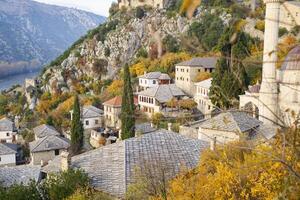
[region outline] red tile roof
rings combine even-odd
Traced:
[[[105,105],[113,106],[117,107],[122,105],[122,96],[117,96],[103,103]],[[138,97],[136,96],[134,96],[134,104],[137,105],[138,103]]]

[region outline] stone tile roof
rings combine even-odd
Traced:
[[[56,156],[55,156],[53,160],[48,161],[48,164],[46,166],[42,167],[41,171],[48,174],[49,173],[59,173],[61,170],[61,162],[62,156],[60,155]]]
[[[82,118],[90,118],[101,117],[104,113],[104,111],[93,106],[85,106],[84,108],[83,106],[82,114]]]
[[[39,126],[38,126],[34,128],[33,129],[34,135],[35,133],[36,137],[41,138],[52,135],[56,135],[59,136],[60,134],[54,127],[49,125],[44,124]]]
[[[168,179],[177,175],[183,167],[190,169],[196,167],[198,163],[201,151],[208,147],[208,143],[197,139],[192,139],[170,131],[160,130],[139,137],[126,140],[117,143],[102,147],[92,151],[76,156],[72,158],[72,168],[80,168],[84,170],[92,180],[92,184],[95,188],[116,196],[121,197],[125,195],[128,186],[135,181],[135,172],[138,167],[143,167],[143,163],[159,163],[162,168],[167,169],[166,174]],[[152,173],[156,173],[158,169],[151,168]]]
[[[5,155],[14,154],[18,152],[16,151],[8,146],[8,145],[0,143],[0,155]]]
[[[70,147],[69,140],[59,136],[52,135],[42,138],[39,139],[39,140],[31,142],[29,145],[30,146],[30,150],[32,153],[46,151],[54,150],[59,149],[66,149]]]
[[[103,105],[111,106],[116,107],[121,107],[122,103],[122,96],[117,96],[103,103]],[[138,100],[136,96],[135,95],[134,100],[135,105],[139,104],[138,103]]]
[[[283,63],[280,70],[300,70],[300,45],[294,47],[287,55],[284,62]]]
[[[0,170],[0,183],[5,187],[9,187],[13,185],[14,184],[19,184],[24,183],[22,184],[27,185],[29,184],[31,180],[35,180],[37,182],[40,180],[41,176],[41,167],[39,166],[25,165],[19,165],[21,166],[7,167],[1,167]]]
[[[212,80],[212,78],[207,79],[196,83],[195,84],[195,85],[206,89],[210,89]]]
[[[174,84],[170,84],[168,85],[159,85],[140,92],[139,91],[138,95],[148,96],[149,97],[153,97],[158,101],[161,103],[165,103],[175,97],[185,96],[185,93]]]
[[[139,124],[135,126],[135,132],[139,132],[143,134],[149,133],[153,132],[157,130],[157,128],[153,127],[152,127],[150,123],[141,123],[143,124]]]
[[[209,129],[222,131],[233,132],[243,133],[249,130],[254,129],[260,126],[263,123],[258,120],[250,116],[246,113],[241,111],[232,111],[228,112],[222,113],[202,123],[200,127],[205,129]]]
[[[9,119],[7,118],[2,118],[0,121],[0,131],[14,131],[15,129],[14,123]]]
[[[216,57],[196,57],[198,58],[193,58],[190,60],[186,61],[176,64],[176,66],[181,66],[198,67],[211,68],[215,68],[218,58]]]
[[[139,78],[152,79],[168,80],[171,80],[170,76],[167,74],[159,72],[150,72],[148,73],[147,73],[141,76],[139,76]]]

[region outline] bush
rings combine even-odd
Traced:
[[[148,53],[145,48],[142,47],[142,49],[141,47],[137,53],[137,58],[147,58],[148,57]]]
[[[265,21],[263,20],[258,20],[255,25],[255,27],[256,29],[261,31],[264,32],[265,28]]]
[[[180,47],[177,40],[171,35],[167,35],[163,40],[163,44],[167,51],[170,52],[176,53],[177,52],[180,50]]]
[[[298,25],[297,25],[291,29],[291,33],[295,36],[297,36],[299,34],[300,30],[300,26]]]
[[[288,30],[285,28],[280,27],[279,30],[279,37],[283,37],[282,36],[288,33]]]
[[[218,41],[218,40],[221,36],[224,30],[224,27],[223,22],[217,15],[209,14],[211,13],[207,13],[203,15],[201,20],[199,21],[193,22],[189,29],[189,35],[192,36],[196,36],[198,40],[206,50],[211,50],[217,45]]]
[[[145,15],[145,11],[140,7],[137,7],[136,10],[135,15],[138,19],[142,19]]]
[[[111,56],[110,55],[110,50],[107,46],[104,51],[104,55],[107,57]]]

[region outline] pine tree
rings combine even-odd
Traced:
[[[80,150],[83,145],[83,137],[84,132],[83,125],[80,119],[81,115],[79,99],[77,95],[76,94],[74,101],[73,111],[73,115],[71,125],[71,149],[73,154],[77,154]]]
[[[133,137],[134,137],[135,133],[134,129],[135,125],[135,120],[134,113],[135,109],[133,91],[131,83],[131,79],[128,64],[126,64],[124,68],[124,78],[123,76],[124,84],[122,99],[121,116],[121,121],[122,125],[121,129],[122,139],[127,139]]]

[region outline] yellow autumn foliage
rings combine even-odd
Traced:
[[[198,72],[198,73],[195,78],[194,82],[200,82],[208,79],[211,78],[211,73],[207,72]]]
[[[106,89],[109,94],[113,96],[117,96],[122,94],[123,84],[123,80],[114,80],[111,84],[111,85],[106,88],[108,89]]]
[[[218,199],[222,200],[233,199],[261,199],[265,200],[282,199],[289,199],[294,200],[299,199],[300,193],[300,160],[299,155],[300,133],[298,129],[297,131],[286,132],[286,137],[291,138],[286,141],[283,148],[283,135],[279,133],[271,144],[262,144],[255,146],[246,142],[237,142],[224,146],[220,146],[214,151],[208,150],[201,154],[199,166],[195,169],[187,172],[180,175],[170,182],[169,195],[169,199],[182,199],[186,200],[199,199],[211,200]]]

